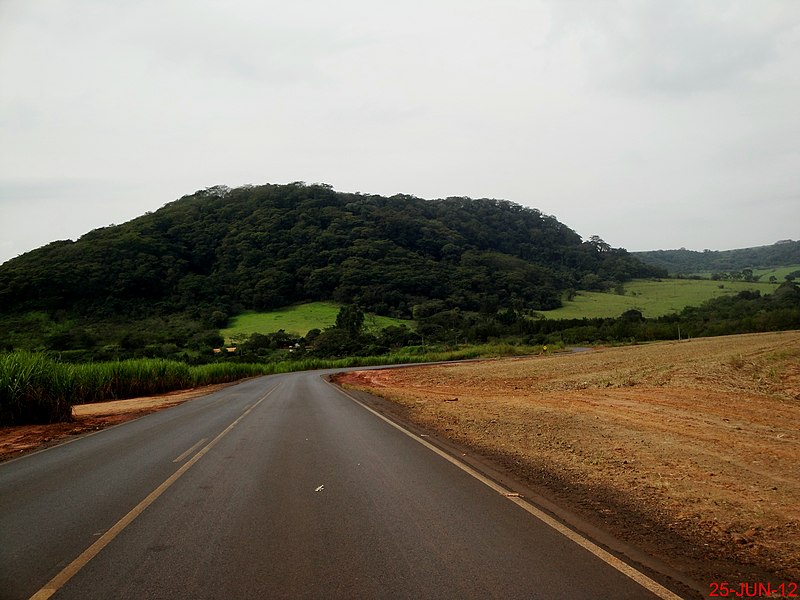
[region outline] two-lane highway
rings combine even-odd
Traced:
[[[583,545],[535,516],[517,499],[511,499],[326,383],[318,372],[288,374],[252,380],[114,428],[0,465],[0,598],[129,599],[340,598],[450,598],[632,599],[677,598],[669,591],[610,557],[586,541]]]

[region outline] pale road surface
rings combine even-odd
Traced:
[[[676,597],[649,590],[518,506],[511,500],[383,420],[323,380],[318,371],[254,379],[125,424],[0,465],[0,598],[117,599],[405,598],[646,599]]]

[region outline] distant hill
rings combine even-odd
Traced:
[[[683,249],[673,250],[661,250],[630,253],[635,257],[650,265],[667,270],[670,274],[685,275],[702,273],[740,271],[744,269],[763,269],[800,264],[800,241],[784,240],[771,245],[724,251],[705,250],[701,252]]]
[[[435,300],[440,307],[479,311],[512,305],[542,310],[559,306],[562,292],[568,288],[593,289],[634,278],[665,275],[664,268],[648,265],[621,249],[612,249],[598,238],[585,242],[569,227],[537,210],[500,200],[459,198],[427,200],[405,195],[387,197],[336,192],[328,186],[297,184],[205,188],[127,223],[91,231],[76,241],[57,241],[0,265],[0,315],[24,311],[63,311],[86,318],[137,317],[174,313],[217,314],[220,322],[241,311],[270,309],[312,299],[354,303],[379,314],[410,318],[415,306]]]

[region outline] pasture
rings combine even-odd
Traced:
[[[800,265],[791,265],[789,266],[784,266],[768,268],[754,268],[753,271],[754,276],[758,276],[763,281],[769,281],[770,276],[774,276],[779,283],[784,281],[786,276],[797,271],[800,271]]]
[[[304,337],[311,329],[318,329],[322,330],[335,324],[340,305],[333,302],[312,302],[303,304],[294,305],[267,312],[246,312],[232,318],[229,327],[221,330],[220,334],[228,341],[241,339],[253,333],[266,334],[283,330],[288,333]],[[366,314],[364,324],[367,331],[374,332],[391,325],[404,325],[413,327],[412,321],[398,319],[370,314]]]
[[[561,308],[540,312],[546,319],[608,318],[620,316],[624,312],[631,309],[639,310],[648,319],[682,311],[687,306],[698,306],[710,299],[726,295],[732,295],[747,290],[758,290],[763,294],[770,294],[776,288],[775,284],[760,282],[722,281],[683,279],[663,279],[661,280],[635,280],[624,284],[624,294],[619,294],[614,291],[604,292],[592,292],[580,291],[571,302],[565,300]]]

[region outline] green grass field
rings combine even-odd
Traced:
[[[232,319],[229,327],[220,331],[226,342],[240,339],[253,333],[265,334],[282,330],[295,335],[305,336],[309,330],[317,328],[321,330],[334,324],[341,305],[331,302],[314,302],[304,304],[295,305],[268,312],[248,312],[240,314]],[[411,327],[414,322],[407,320],[394,319],[389,317],[367,314],[365,320],[365,328],[369,331],[377,331],[387,326],[404,324]]]
[[[760,277],[760,282],[768,282],[771,275],[775,277],[778,283],[782,283],[786,275],[796,271],[800,271],[800,264],[795,265],[783,266],[767,268],[753,268],[752,271],[754,276]],[[697,273],[697,276],[710,279],[713,273],[714,272],[706,271]]]
[[[778,282],[779,283],[783,282],[786,275],[796,271],[800,271],[800,265],[793,265],[789,266],[778,267],[766,269],[753,269],[753,274],[756,276],[760,276],[761,281],[768,281],[770,276],[775,276]]]
[[[612,291],[607,293],[591,292],[580,292],[573,301],[565,301],[561,308],[540,313],[547,318],[554,319],[595,318],[617,317],[627,310],[632,309],[640,310],[645,317],[652,318],[681,311],[685,306],[698,306],[711,298],[738,293],[745,290],[759,290],[763,294],[772,293],[776,286],[768,283],[749,283],[745,282],[678,279],[664,279],[660,281],[636,280],[625,284],[623,296]]]

